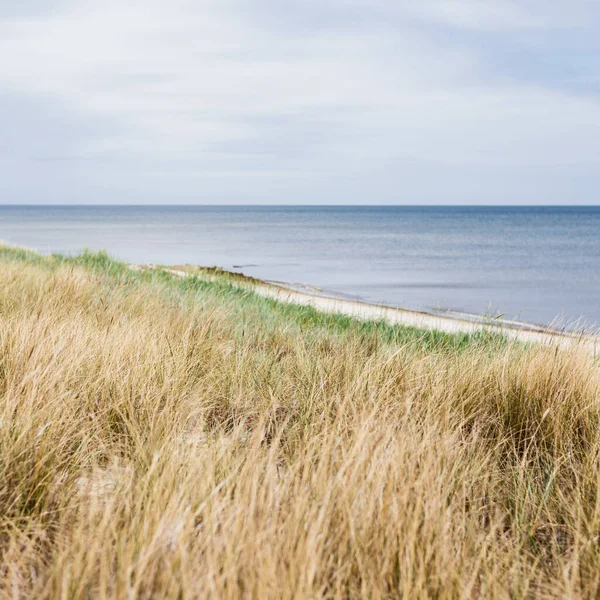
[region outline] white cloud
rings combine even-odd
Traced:
[[[589,4],[585,2],[558,0],[551,2],[544,0],[430,0],[422,2],[406,2],[403,6],[414,14],[458,27],[491,31],[502,30],[551,29],[585,26],[589,15]]]
[[[560,26],[560,15],[576,23],[589,10],[583,2],[576,11],[542,10],[544,4],[499,1],[448,0],[414,3],[382,3],[395,15],[390,23],[377,27],[362,27],[359,21],[345,28],[278,30],[232,1],[149,0],[134,2],[81,0],[59,13],[0,21],[0,55],[10,58],[0,62],[0,88],[57,101],[81,118],[106,118],[118,125],[110,134],[89,136],[81,140],[79,150],[87,156],[117,157],[131,161],[163,161],[161,172],[201,172],[214,179],[237,172],[240,177],[272,176],[312,178],[323,172],[364,171],[365,178],[383,164],[408,165],[415,161],[467,168],[482,166],[547,166],[600,161],[600,117],[600,109],[595,99],[543,88],[530,83],[486,77],[486,63],[475,47],[437,42],[414,26],[414,17],[455,27],[502,30]],[[350,2],[357,10],[372,11],[365,2]]]

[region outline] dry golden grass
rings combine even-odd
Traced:
[[[486,337],[460,340],[324,317],[276,304],[236,290],[225,281],[175,281],[163,274],[134,274],[100,256],[76,260],[44,260],[16,251],[3,251],[0,268],[0,590],[5,597],[26,598],[447,598],[596,597],[600,591],[600,372],[594,360],[583,353],[511,345]]]

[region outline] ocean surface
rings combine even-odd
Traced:
[[[600,207],[119,207],[28,207],[0,206],[0,240],[30,247],[45,253],[75,253],[84,248],[105,249],[113,256],[128,262],[217,266],[265,279],[314,286],[333,294],[413,309],[484,314],[547,324],[559,319],[561,325],[576,326],[578,318],[589,327],[600,324]]]

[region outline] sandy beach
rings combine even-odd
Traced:
[[[451,333],[471,333],[482,330],[497,332],[520,342],[552,345],[563,348],[580,348],[596,356],[600,343],[600,335],[596,332],[575,333],[518,321],[484,321],[471,319],[440,315],[418,311],[368,303],[356,300],[337,298],[315,291],[300,291],[281,282],[276,283],[248,278],[236,273],[232,273],[240,280],[240,286],[250,287],[256,294],[282,302],[305,306],[310,306],[322,312],[337,313],[364,320],[381,320],[388,323]],[[202,268],[182,267],[164,267],[166,271],[178,277],[202,274]],[[154,265],[131,265],[133,269],[155,268]]]

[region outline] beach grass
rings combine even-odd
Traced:
[[[25,250],[2,247],[0,259],[0,593],[7,598],[567,598],[596,597],[600,590],[600,370],[589,352],[509,341],[497,333],[451,334],[358,320],[272,300],[252,293],[252,284],[213,270],[178,278],[162,268],[134,270],[102,253],[47,257]]]

